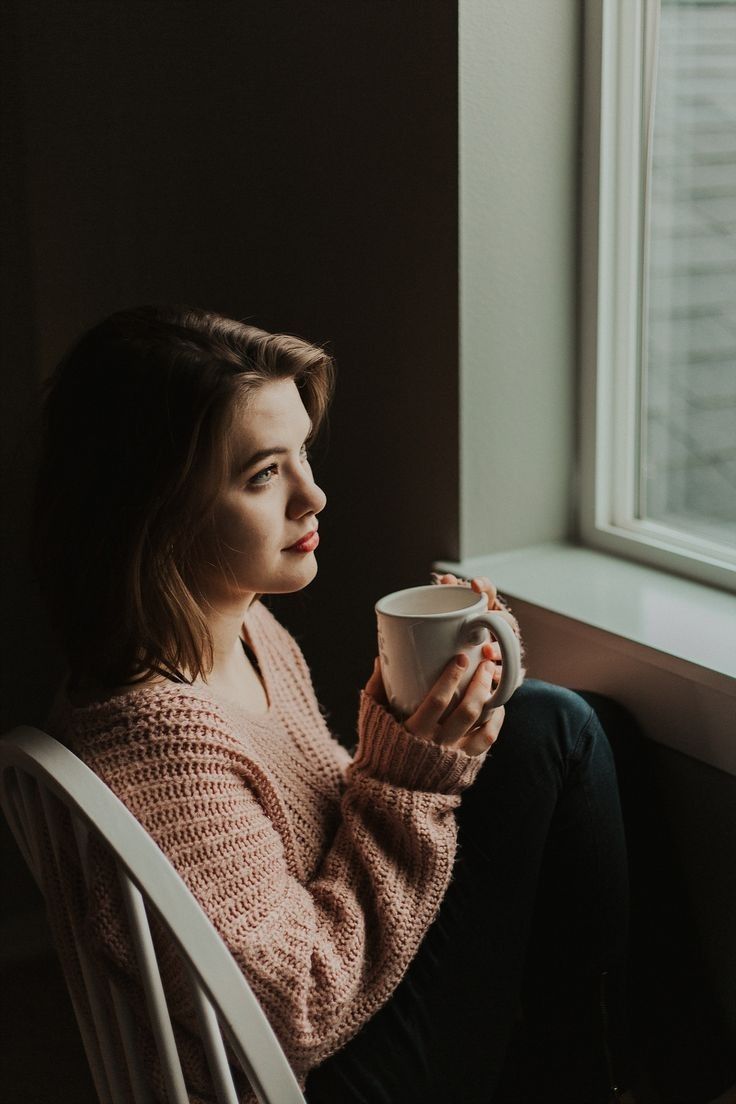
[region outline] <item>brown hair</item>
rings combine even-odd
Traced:
[[[293,377],[313,425],[310,442],[320,430],[334,389],[335,364],[325,350],[290,334],[274,333],[203,310],[177,306],[144,306],[115,313],[86,332],[63,357],[43,386],[43,437],[32,519],[30,555],[52,624],[68,663],[70,688],[85,683],[104,688],[138,682],[156,672],[179,681],[190,681],[212,670],[213,647],[197,585],[205,569],[207,530],[216,496],[230,472],[229,434],[234,416],[265,381]]]

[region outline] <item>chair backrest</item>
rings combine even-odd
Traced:
[[[89,947],[75,910],[64,896],[69,877],[67,850],[70,839],[81,874],[82,893],[89,884],[89,844],[94,834],[114,860],[126,909],[129,930],[168,1101],[187,1104],[190,1098],[152,939],[149,916],[155,916],[174,942],[185,966],[212,1083],[220,1104],[238,1104],[238,1096],[224,1044],[225,1039],[261,1104],[307,1104],[275,1035],[247,981],[213,925],[162,851],[119,799],[78,757],[48,734],[22,725],[0,738],[0,802],[21,851],[43,894],[97,1092],[103,1104],[146,1104],[155,1098],[150,1076],[143,1067],[131,1003],[118,978]],[[50,876],[61,893],[48,893]],[[73,954],[59,944],[71,939]]]

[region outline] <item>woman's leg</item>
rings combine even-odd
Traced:
[[[458,811],[459,849],[453,879],[437,917],[393,997],[343,1049],[310,1074],[306,1090],[310,1104],[441,1104],[490,1104],[503,1064],[511,1031],[520,1008],[527,950],[532,964],[531,983],[524,992],[524,1014],[533,1036],[549,1020],[566,1025],[549,1053],[564,1066],[597,1008],[601,975],[618,977],[624,953],[627,913],[627,885],[625,851],[615,773],[610,748],[593,709],[576,693],[530,678],[508,703],[505,724],[488,760]],[[578,1086],[565,1085],[565,1104],[591,1104],[590,1085],[580,1078]]]
[[[543,856],[526,955],[521,1003],[523,1011],[495,1098],[499,1104],[534,1104],[538,1101],[606,1101],[633,1082],[636,1072],[627,1014],[629,895],[626,844],[623,828],[616,770],[606,727],[604,736],[600,721],[613,701],[581,691],[577,696],[601,712],[594,712],[582,743],[569,759],[565,788],[552,817]],[[577,766],[588,753],[591,757],[588,771]]]

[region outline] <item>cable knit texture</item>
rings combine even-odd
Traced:
[[[330,735],[315,695],[306,662],[296,641],[259,600],[248,610],[244,624],[258,660],[270,705],[266,714],[254,715],[202,688],[168,683],[143,687],[81,708],[65,703],[50,728],[108,784],[161,847],[215,925],[255,992],[302,1086],[309,1070],[345,1044],[388,999],[407,968],[436,913],[450,881],[456,848],[455,808],[485,759],[425,742],[412,735],[372,698],[361,692],[358,720],[358,744],[354,758]],[[92,939],[134,991],[135,973],[118,892],[108,859],[101,852],[95,856],[94,892],[88,922]],[[164,933],[158,934],[164,980],[183,1043],[185,1066],[194,1086],[192,1099],[208,1098],[208,1077],[183,969]],[[147,1061],[157,1064],[150,1041],[146,1046]],[[253,1099],[244,1085],[241,1099]]]

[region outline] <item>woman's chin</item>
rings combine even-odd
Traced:
[[[289,572],[287,577],[283,579],[283,585],[277,588],[279,593],[295,593],[309,585],[316,576],[318,572],[318,565],[315,555],[310,553],[304,557],[297,569]]]

